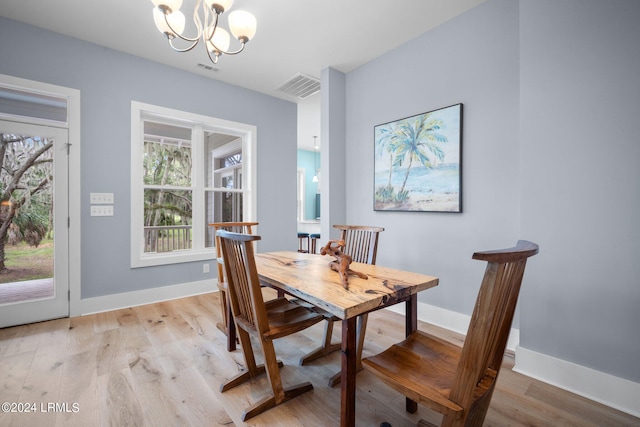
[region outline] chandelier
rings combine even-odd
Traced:
[[[219,16],[232,7],[233,0],[197,0],[194,10],[193,18],[197,31],[196,37],[188,37],[183,35],[185,24],[185,15],[179,10],[182,5],[182,0],[151,0],[154,5],[153,14],[155,24],[159,31],[167,37],[170,47],[177,52],[187,52],[191,50],[202,40],[209,58],[215,64],[221,54],[234,55],[243,51],[245,46],[253,37],[256,31],[256,19],[251,13],[241,10],[237,10],[229,13],[228,20],[230,30],[234,37],[240,41],[241,45],[236,51],[229,51],[230,41],[230,35],[225,29],[218,26]],[[174,43],[176,39],[183,40],[179,43],[186,44],[186,47],[177,47]],[[199,11],[201,4],[202,8],[203,19],[202,20]]]

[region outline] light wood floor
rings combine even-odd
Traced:
[[[340,389],[327,387],[327,379],[339,369],[339,352],[302,367],[297,365],[298,358],[314,347],[321,337],[323,325],[319,324],[301,333],[275,341],[276,351],[283,362],[282,375],[285,386],[308,380],[314,384],[314,390],[244,423],[239,419],[243,409],[261,397],[268,387],[265,377],[222,394],[218,390],[220,384],[243,367],[242,352],[226,353],[224,335],[215,327],[220,318],[218,293],[87,316],[0,329],[0,401],[35,405],[36,413],[0,413],[0,426],[235,426],[339,426]],[[485,425],[501,426],[640,426],[639,419],[512,372],[513,358],[507,355]],[[422,407],[413,416],[404,412],[404,398],[365,372],[360,372],[357,382],[357,426],[377,427],[385,420],[394,427],[415,426],[420,418],[438,424],[441,417]],[[364,356],[381,351],[403,337],[404,323],[400,315],[383,310],[370,315]],[[419,327],[460,343],[460,337],[420,322]]]

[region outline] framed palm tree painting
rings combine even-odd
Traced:
[[[379,125],[374,127],[375,152],[374,167],[375,171],[374,182],[375,189],[374,210],[385,211],[458,212],[462,212],[461,184],[462,115],[462,104],[456,104],[451,106]]]

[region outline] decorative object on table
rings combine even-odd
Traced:
[[[344,253],[343,250],[345,246],[345,242],[342,240],[329,240],[327,244],[321,249],[320,254],[323,255],[330,255],[336,258],[336,260],[329,263],[331,269],[339,273],[343,287],[348,290],[348,274],[356,275],[361,278],[368,279],[368,275],[350,269],[350,265],[352,262],[352,257]]]
[[[461,184],[462,180],[462,103],[375,126],[374,131],[375,156],[374,161],[374,211],[413,211],[462,212]]]
[[[380,232],[384,231],[384,227],[356,225],[334,225],[333,228],[340,230],[340,235],[339,240],[344,241],[346,245],[341,248],[342,252],[351,256],[353,262],[375,265],[376,261],[379,236]],[[321,345],[317,348],[306,354],[300,358],[300,364],[302,365],[329,354],[340,349],[341,342],[332,343],[333,326],[335,322],[341,319],[323,310],[322,313],[325,317],[326,321]],[[356,367],[357,371],[363,370],[361,361],[368,314],[358,315],[356,330],[357,342]],[[329,382],[329,386],[333,387],[342,381],[339,373],[330,378]]]

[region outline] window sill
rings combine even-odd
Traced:
[[[188,252],[176,252],[161,254],[150,254],[141,256],[131,260],[131,268],[139,268],[162,265],[214,260],[216,259],[215,252],[215,248],[208,248],[207,250],[199,252],[190,251]]]

